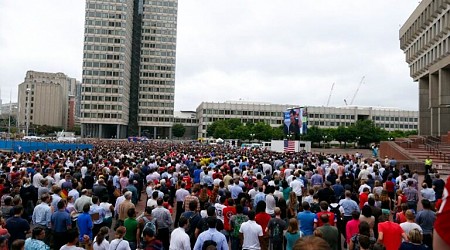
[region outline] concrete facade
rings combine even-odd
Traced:
[[[133,0],[86,0],[86,12],[82,91],[81,122],[82,136],[89,137],[112,138],[124,138],[128,135],[140,135],[142,131],[151,131],[150,138],[165,137],[170,137],[173,121],[175,77],[176,34],[178,0],[153,1]]]
[[[336,128],[340,126],[349,126],[353,125],[359,120],[372,120],[376,125],[389,131],[400,130],[405,131],[418,130],[418,111],[410,111],[393,108],[369,107],[359,107],[355,106],[335,107],[307,106],[306,108],[308,115],[308,126],[314,126],[322,128]],[[218,120],[237,118],[243,123],[252,122],[252,123],[263,122],[269,124],[273,127],[280,127],[283,123],[283,112],[290,108],[299,107],[299,105],[288,105],[264,103],[240,102],[234,102],[230,101],[221,103],[203,102],[197,107],[196,111],[198,123],[198,138],[206,137],[207,133],[207,126]]]
[[[30,125],[48,125],[68,129],[68,119],[75,120],[74,116],[69,118],[69,115],[75,115],[75,113],[69,114],[69,95],[75,96],[75,87],[77,83],[76,79],[69,77],[62,73],[52,73],[28,71],[23,83],[19,84],[18,93],[18,124],[22,131],[25,127],[28,120]],[[30,118],[27,120],[27,116]]]
[[[400,47],[404,52],[410,68],[410,75],[414,81],[418,81],[419,93],[419,134],[436,136],[445,135],[450,131],[450,43],[450,0],[423,0],[400,29]]]

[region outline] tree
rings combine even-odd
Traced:
[[[313,127],[308,128],[308,132],[307,133],[304,137],[304,139],[313,142],[311,143],[319,142],[319,146],[322,140],[323,132],[321,129],[315,126],[311,126]]]
[[[223,123],[219,123],[216,127],[214,131],[213,136],[215,138],[229,139],[230,133],[230,129]]]
[[[354,129],[355,133],[355,138],[358,143],[358,145],[365,146],[367,147],[370,143],[377,142],[379,142],[385,135],[385,130],[380,128],[375,125],[373,121],[369,120],[358,120],[355,125],[351,126],[351,129]]]
[[[263,122],[259,122],[255,124],[252,131],[255,135],[255,139],[263,141],[267,141],[271,139],[272,137],[272,129],[270,125]]]
[[[184,125],[180,124],[173,124],[172,129],[172,133],[174,137],[179,137],[177,138],[183,137],[184,133],[185,135],[186,127],[185,129]]]
[[[340,145],[344,142],[344,148],[346,148],[346,143],[352,141],[353,139],[349,128],[343,126],[339,126],[335,131],[333,136],[336,141],[339,141]]]
[[[272,139],[277,140],[281,140],[285,137],[284,136],[283,126],[280,127],[282,128],[278,127],[272,128]]]
[[[235,128],[231,133],[231,137],[235,139],[246,140],[250,139],[250,131],[248,127],[241,124],[241,125]]]

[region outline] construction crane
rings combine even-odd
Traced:
[[[350,102],[350,106],[351,104],[352,106],[355,99],[355,97],[356,97],[361,86],[364,82],[365,76],[363,76],[353,96]],[[346,100],[343,101],[347,104]]]
[[[334,87],[335,83],[333,81],[333,84],[332,84],[330,92],[328,98],[326,106],[328,107],[329,105],[332,94]]]

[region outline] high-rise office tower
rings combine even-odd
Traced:
[[[163,138],[170,137],[173,119],[174,101],[176,39],[177,10],[178,0],[153,1],[145,0],[86,0],[86,12],[83,69],[81,119],[81,130],[83,136],[106,138],[123,138],[127,136],[144,135],[154,138]]]

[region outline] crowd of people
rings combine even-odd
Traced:
[[[419,174],[405,165],[400,166],[395,159],[387,157],[381,160],[373,158],[364,159],[361,154],[331,154],[304,152],[292,152],[278,153],[258,148],[244,149],[218,145],[204,145],[195,143],[143,142],[109,141],[94,141],[94,148],[89,150],[59,151],[39,151],[27,153],[9,152],[0,153],[0,191],[1,195],[0,249],[123,250],[145,249],[149,250],[258,249],[288,250],[313,249],[355,250],[378,249],[396,250],[427,249],[435,249],[450,249],[450,237],[445,235],[450,208],[446,201],[449,188],[432,167],[427,166],[424,180],[419,179]]]

